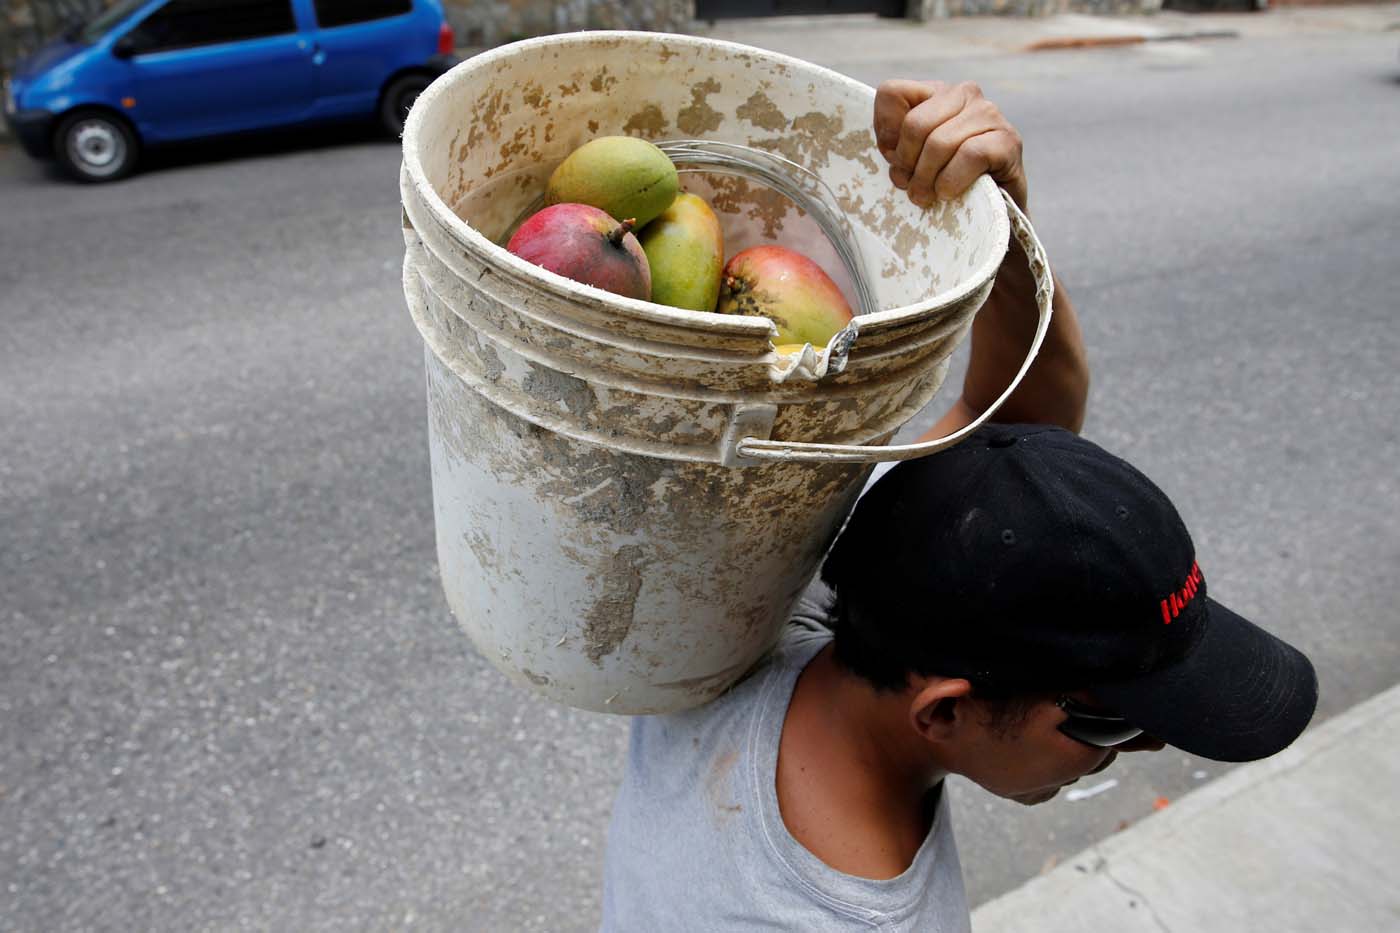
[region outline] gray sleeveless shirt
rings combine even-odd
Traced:
[[[776,789],[778,747],[786,712],[799,673],[831,637],[822,607],[805,596],[777,647],[745,680],[708,705],[685,713],[633,719],[626,772],[616,800],[609,830],[605,868],[602,930],[606,933],[769,931],[970,931],[969,917],[945,791],[940,793],[931,829],[909,868],[895,879],[875,880],[848,875],[826,866],[788,833],[779,812]]]

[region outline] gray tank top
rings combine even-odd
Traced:
[[[823,607],[806,595],[776,648],[746,679],[707,706],[684,713],[633,719],[626,772],[617,797],[608,834],[601,929],[606,933],[765,931],[931,931],[969,933],[970,922],[946,795],[940,792],[931,829],[909,868],[897,878],[876,881],[840,873],[819,860],[789,834],[779,813],[775,778],[781,727],[799,673],[831,637]]]

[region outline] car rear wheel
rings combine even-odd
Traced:
[[[412,74],[399,77],[390,83],[382,95],[380,105],[380,119],[386,131],[396,137],[401,136],[408,113],[419,95],[427,88],[431,81],[427,75]]]
[[[55,152],[61,164],[77,180],[85,182],[101,182],[117,180],[131,173],[136,161],[140,145],[135,134],[121,118],[96,111],[74,113],[62,120],[55,134]]]

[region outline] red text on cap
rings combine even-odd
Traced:
[[[1203,581],[1203,577],[1197,563],[1194,561],[1183,585],[1180,589],[1161,600],[1160,607],[1164,624],[1170,624],[1190,602],[1194,597]]]

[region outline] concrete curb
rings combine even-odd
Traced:
[[[1139,35],[1127,36],[1057,37],[1042,39],[1023,46],[1023,50],[1029,52],[1090,48],[1114,47],[1141,44],[1148,41],[1148,37]]]
[[[1240,38],[1241,34],[1234,30],[1210,30],[1208,31],[1154,35],[1121,35],[1070,37],[1054,37],[1038,40],[1023,46],[1023,51],[1030,52],[1125,46],[1152,42],[1175,41],[1191,41],[1201,39]]]
[[[1313,791],[1348,789],[1366,763],[1357,749],[1365,748],[1383,764],[1374,763],[1373,775],[1400,769],[1400,749],[1383,748],[1385,731],[1400,728],[1400,685],[1387,690],[1305,733],[1294,745],[1270,759],[1242,766],[1010,892],[977,908],[972,917],[976,933],[1010,933],[1027,929],[1027,918],[1033,918],[1038,933],[1098,929],[1127,933],[1168,928],[1150,905],[1163,902],[1176,910],[1190,902],[1200,909],[1228,900],[1232,908],[1248,912],[1254,906],[1249,879],[1265,878],[1271,893],[1269,909],[1287,911],[1304,875],[1295,875],[1292,888],[1280,888],[1270,873],[1290,866],[1287,851],[1257,851],[1238,863],[1240,875],[1202,881],[1190,871],[1213,858],[1199,837],[1208,828],[1239,836],[1240,844],[1249,845],[1259,824],[1248,811],[1262,801],[1287,799],[1287,786],[1306,791],[1292,800],[1319,798]],[[1333,825],[1318,825],[1319,812],[1284,810],[1288,818],[1273,821],[1292,825],[1294,856],[1312,867],[1311,880],[1339,870],[1316,845],[1318,837],[1339,824],[1358,846],[1355,862],[1365,862],[1364,834],[1386,831],[1362,806],[1376,806],[1389,813],[1397,789],[1382,787],[1370,795],[1338,793],[1338,800],[1320,800]],[[1357,904],[1363,899],[1334,891],[1331,910],[1344,901],[1359,909],[1388,910],[1386,904]],[[1289,930],[1320,929],[1308,925],[1313,918],[1299,915]],[[1336,759],[1344,742],[1349,750],[1344,764]],[[1331,929],[1360,929],[1339,920]],[[1208,929],[1199,923],[1179,928]],[[1228,922],[1209,929],[1231,929]],[[1341,866],[1342,875],[1357,873]]]

